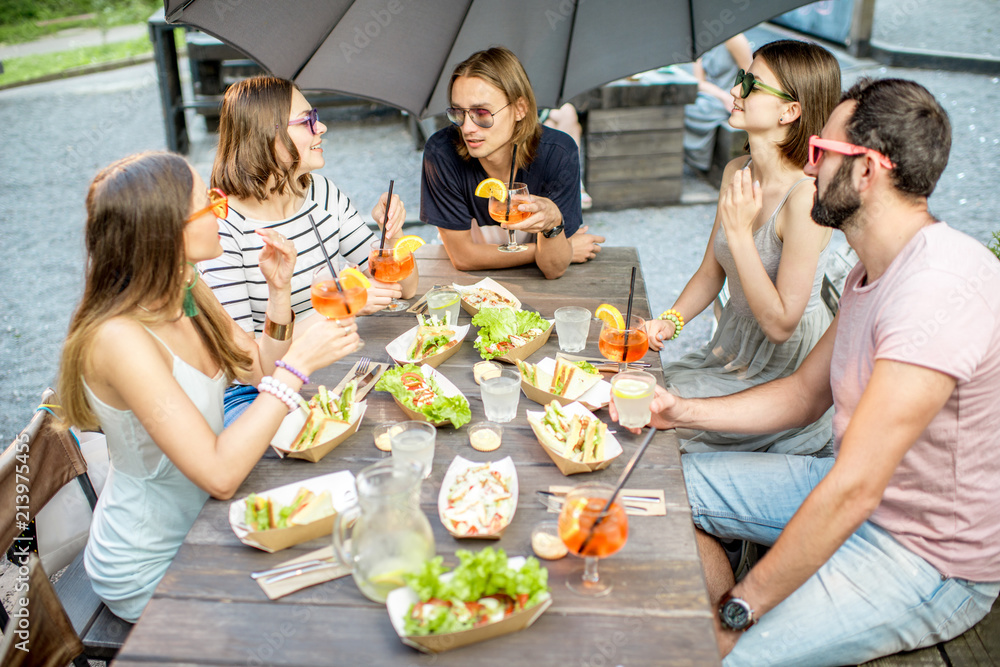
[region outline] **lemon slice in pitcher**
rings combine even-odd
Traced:
[[[492,197],[501,203],[507,200],[507,188],[503,181],[496,178],[486,178],[478,184],[474,193],[476,196],[486,198]]]
[[[412,235],[408,235],[400,238],[396,241],[393,247],[393,257],[398,261],[413,253],[425,244],[424,240],[418,236]]]
[[[624,318],[620,312],[615,306],[608,304],[600,304],[595,312],[595,317],[603,322],[620,330],[626,329]]]

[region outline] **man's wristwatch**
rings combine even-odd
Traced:
[[[718,613],[723,626],[731,630],[738,631],[745,631],[750,627],[755,624],[757,620],[754,615],[754,611],[746,601],[740,598],[734,597],[730,590],[720,600]]]
[[[563,231],[565,226],[563,222],[560,222],[558,225],[546,231],[542,232],[542,236],[546,238],[554,238]]]

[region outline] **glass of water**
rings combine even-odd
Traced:
[[[428,291],[426,298],[428,315],[436,316],[443,322],[447,312],[448,315],[448,324],[452,326],[457,326],[460,309],[460,293],[455,289],[448,287],[437,287]]]
[[[656,382],[655,377],[648,373],[637,371],[625,371],[617,374],[611,379],[612,391],[615,405],[618,412],[620,425],[626,428],[641,428],[646,426],[651,418],[650,406],[653,398]]]
[[[420,465],[422,469],[422,477],[427,478],[430,474],[435,450],[436,430],[435,426],[426,422],[418,421],[404,421],[397,424],[395,429],[389,432],[393,459],[399,462],[414,462]]]
[[[520,374],[517,370],[503,369],[499,375],[485,379],[480,383],[481,395],[487,420],[493,422],[504,423],[512,421],[517,415],[521,379]]]
[[[591,320],[591,312],[585,308],[573,306],[559,308],[555,311],[554,316],[560,351],[574,353],[584,350],[586,346]]]

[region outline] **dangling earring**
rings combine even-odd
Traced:
[[[192,291],[198,280],[199,272],[193,263],[187,262],[192,267],[194,274],[190,283],[184,286],[184,294],[182,306],[183,314],[190,318],[196,317],[200,313],[194,297]]]

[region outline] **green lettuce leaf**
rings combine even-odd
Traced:
[[[404,373],[413,372],[423,375],[420,367],[414,364],[405,365],[391,368],[384,372],[375,386],[375,390],[388,391],[409,409],[419,412],[432,422],[450,421],[456,429],[471,421],[471,411],[467,399],[460,394],[453,397],[444,396],[434,378],[425,376],[425,380],[435,393],[435,398],[432,404],[417,406],[412,401],[413,396],[403,384],[400,378]]]
[[[483,308],[472,318],[472,324],[480,327],[478,336],[474,344],[483,359],[492,359],[503,355],[503,353],[492,353],[485,350],[492,344],[507,340],[512,335],[525,333],[531,329],[547,330],[552,325],[537,312],[523,310]]]

